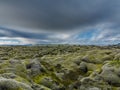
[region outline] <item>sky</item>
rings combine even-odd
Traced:
[[[120,43],[120,0],[0,0],[0,45],[15,45],[36,44],[72,44],[91,45],[104,45],[115,44]]]

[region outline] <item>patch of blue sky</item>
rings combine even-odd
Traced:
[[[78,35],[76,35],[76,39],[89,39],[93,37],[93,36],[96,32],[96,30],[94,29],[90,29],[92,30],[88,30],[83,32],[78,33]]]

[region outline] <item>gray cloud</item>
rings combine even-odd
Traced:
[[[118,21],[120,20],[118,19],[120,14],[119,11],[120,6],[119,5],[120,1],[118,0],[91,0],[93,1],[87,0],[46,0],[9,0],[11,1],[5,0],[0,0],[0,23],[1,25],[16,26],[29,28],[36,29],[55,30],[64,30],[68,29],[68,30],[83,26],[95,24],[101,22],[112,22],[116,23],[116,19]]]
[[[119,42],[120,34],[120,0],[0,0],[0,37],[8,37],[12,39],[21,37],[20,40],[28,41],[31,40],[32,42],[41,43],[72,43],[95,44],[99,44],[100,42],[104,43],[109,42]],[[85,38],[85,39],[80,37],[76,38],[74,37],[79,36],[80,32],[86,32],[91,30],[95,29],[97,33],[90,37]]]
[[[70,36],[69,34],[57,33],[46,32],[48,33],[42,32],[37,33],[31,32],[27,32],[19,30],[9,29],[11,28],[0,27],[0,44],[5,42],[6,43],[13,43],[13,41],[16,45],[16,43],[19,44],[24,44],[28,43],[26,44],[32,44],[30,43],[35,44],[40,43],[44,44],[57,43],[65,43],[66,41]]]

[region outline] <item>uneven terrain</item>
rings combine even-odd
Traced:
[[[1,46],[0,49],[0,90],[120,90],[120,46],[91,46],[71,45],[45,45],[41,46]]]

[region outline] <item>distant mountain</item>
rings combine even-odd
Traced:
[[[119,43],[117,44],[116,45],[116,46],[120,46],[120,43]]]
[[[109,46],[120,48],[120,43],[112,45]]]

